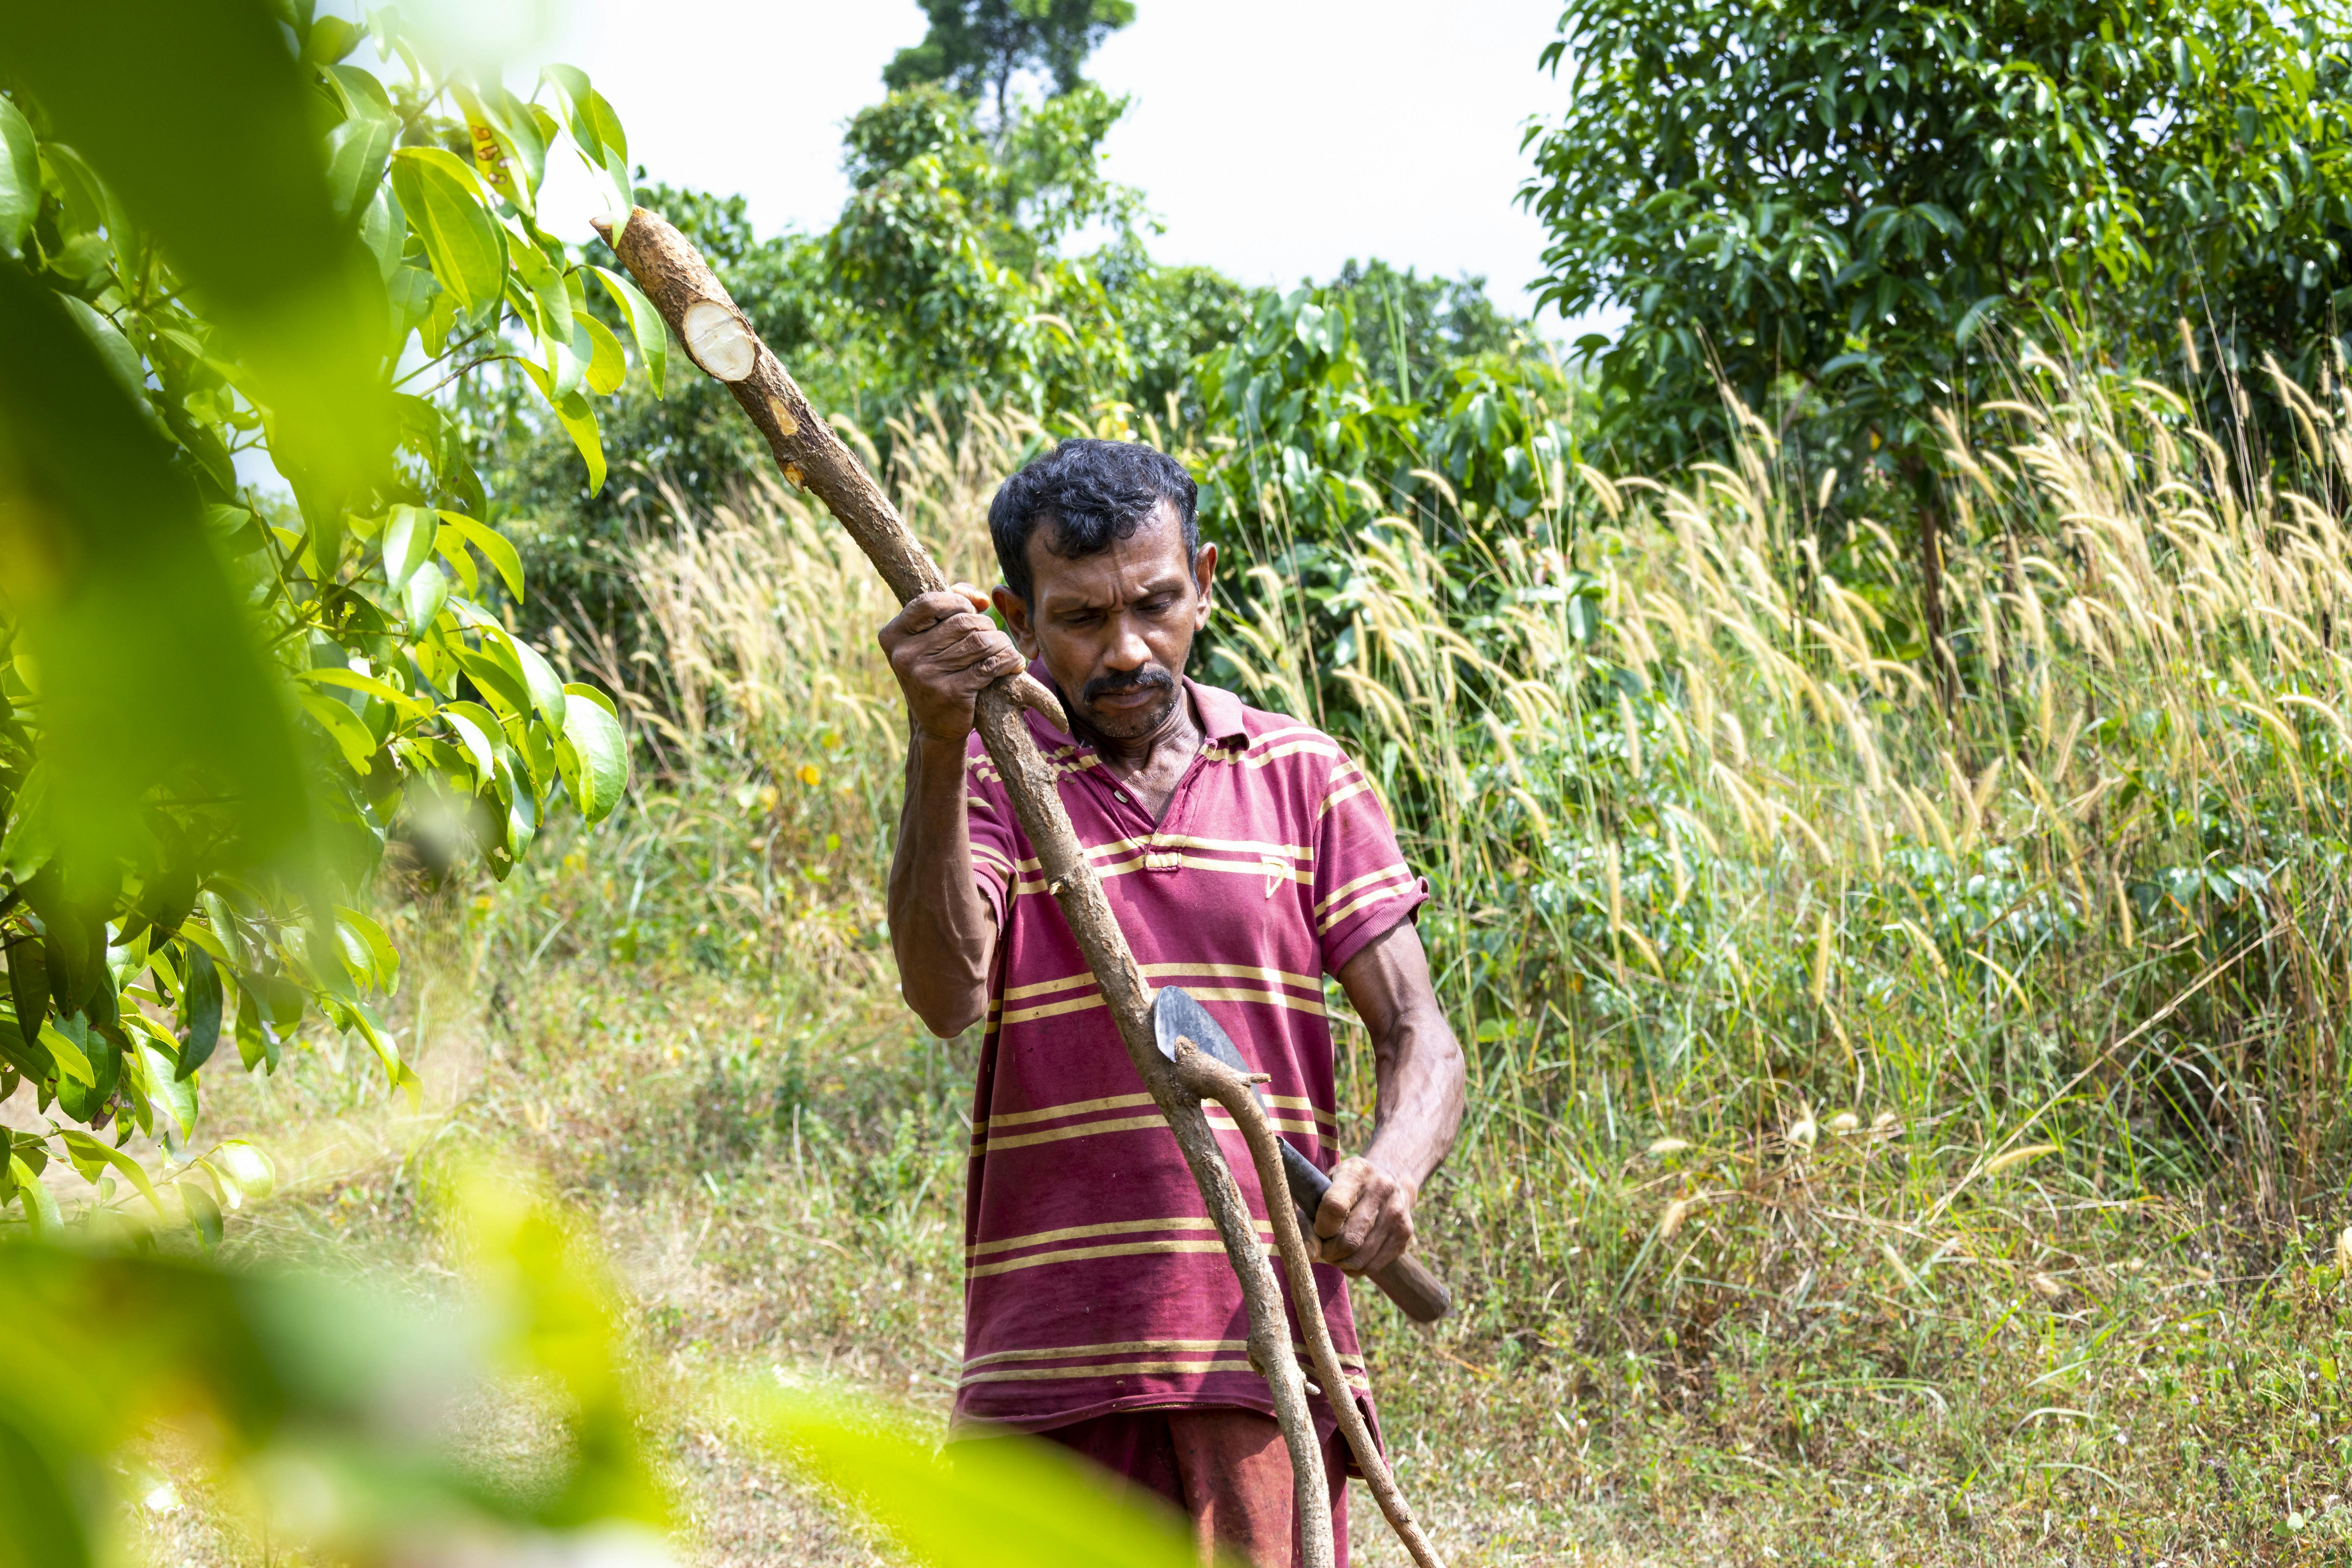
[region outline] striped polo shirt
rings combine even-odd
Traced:
[[[1105,1413],[1150,1407],[1237,1406],[1272,1413],[1266,1384],[1245,1361],[1246,1316],[1239,1288],[1177,1144],[1134,1073],[1107,1007],[1018,825],[999,775],[974,736],[967,761],[967,809],[975,876],[992,906],[999,933],[974,1105],[966,1226],[966,1340],[955,1420],[1038,1431]],[[1231,692],[1185,681],[1204,742],[1158,824],[1085,745],[1030,712],[1030,731],[1056,774],[1060,796],[1147,979],[1186,988],[1218,1018],[1265,1085],[1276,1127],[1327,1171],[1337,1161],[1334,1063],[1322,979],[1424,901],[1426,888],[1408,870],[1387,817],[1364,775],[1331,739],[1305,723],[1248,708]],[[1372,1412],[1343,1275],[1317,1265],[1327,1322],[1368,1418]],[[1207,1112],[1272,1255],[1272,1230],[1244,1142],[1223,1110]]]

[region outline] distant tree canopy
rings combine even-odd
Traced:
[[[1083,62],[1109,34],[1130,24],[1136,11],[1131,0],[922,0],[930,26],[920,43],[899,51],[883,71],[884,83],[894,91],[923,84],[941,84],[969,100],[991,97],[1000,123],[1006,115],[1012,80],[1024,69],[1050,77],[1056,97],[1079,87]]]
[[[1554,124],[1530,132],[1540,174],[1522,193],[1551,234],[1543,300],[1570,317],[1606,304],[1632,312],[1613,343],[1589,339],[1640,461],[1669,462],[1725,434],[1717,375],[1757,408],[1794,396],[1835,422],[1834,440],[1906,460],[1927,441],[1934,409],[1971,401],[1992,358],[1982,330],[1996,321],[2054,338],[2054,328],[2092,332],[2111,350],[2177,351],[2180,319],[2210,330],[2242,365],[2250,344],[2287,349],[2324,330],[2352,298],[2352,38],[2341,6],[2289,0],[1996,0],[1966,7],[1894,0],[1570,0],[1545,64],[1570,67],[1570,105]]]

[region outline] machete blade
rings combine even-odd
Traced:
[[[1180,1037],[1188,1038],[1200,1049],[1228,1067],[1245,1075],[1252,1071],[1225,1031],[1195,998],[1179,986],[1166,986],[1156,991],[1152,1009],[1156,1042],[1162,1055],[1172,1061],[1175,1057],[1175,1041]]]

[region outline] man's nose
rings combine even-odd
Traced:
[[[1114,617],[1109,647],[1105,655],[1105,664],[1111,668],[1124,672],[1139,669],[1152,663],[1152,653],[1135,617],[1122,615]]]

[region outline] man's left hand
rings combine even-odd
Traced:
[[[1332,1172],[1332,1183],[1315,1215],[1314,1230],[1322,1259],[1354,1276],[1373,1272],[1398,1259],[1408,1248],[1414,1236],[1412,1211],[1416,1194],[1412,1185],[1363,1157],[1350,1157],[1340,1162]]]

